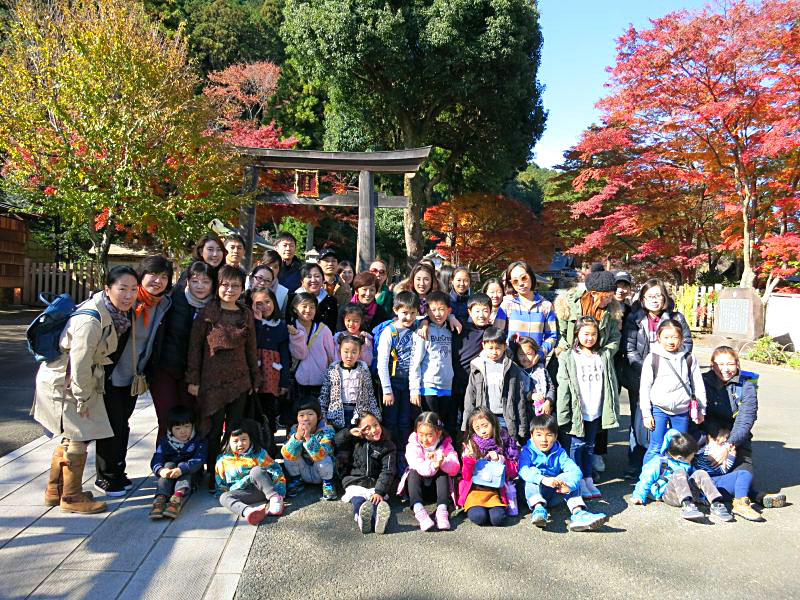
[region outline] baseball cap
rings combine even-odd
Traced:
[[[327,258],[334,257],[338,262],[338,256],[336,252],[333,248],[326,248],[321,251],[319,255],[318,260],[323,260]]]
[[[621,270],[615,272],[615,282],[622,281],[626,282],[632,285],[632,279],[630,274],[627,271]]]

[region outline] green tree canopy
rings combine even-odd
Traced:
[[[12,196],[30,211],[61,217],[64,228],[89,230],[98,263],[104,266],[109,245],[122,229],[155,237],[166,249],[179,250],[205,227],[212,216],[226,216],[236,204],[236,166],[217,137],[206,132],[212,117],[206,98],[195,94],[198,81],[187,61],[186,43],[179,37],[167,39],[135,0],[62,0],[47,4],[22,0],[13,13],[6,45],[0,57],[0,154],[6,158],[4,183]]]
[[[415,0],[410,2],[363,0],[285,0],[283,32],[288,55],[295,59],[303,78],[322,81],[329,95],[326,142],[330,149],[395,149],[431,145],[439,148],[427,168],[409,181],[411,200],[404,217],[406,247],[411,260],[419,259],[424,251],[422,215],[440,181],[454,188],[498,188],[526,166],[532,147],[542,134],[546,115],[541,103],[541,87],[536,80],[542,41],[535,2],[528,0]]]

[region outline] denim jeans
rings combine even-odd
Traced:
[[[584,478],[592,477],[592,469],[595,440],[598,432],[601,428],[601,417],[591,421],[583,420],[584,430],[584,437],[570,436],[569,456],[577,465],[581,470]]]
[[[558,493],[554,488],[540,484],[535,484],[526,482],[524,491],[527,503],[531,509],[537,504],[542,503],[545,507],[557,505],[564,500],[572,513],[576,508],[586,506],[580,494],[579,487],[568,494]]]
[[[395,386],[393,381],[392,390],[395,402],[390,406],[382,406],[382,425],[389,431],[396,446],[404,449],[412,430],[413,412],[413,407],[410,402],[410,393],[408,388]],[[404,450],[397,453],[397,476],[403,475],[407,467]]]
[[[676,429],[682,433],[687,433],[689,422],[689,412],[677,415],[669,415],[656,406],[652,406],[652,415],[655,422],[655,429],[651,432],[649,445],[642,464],[646,464],[650,460],[661,453],[661,448],[669,423],[669,427]]]
[[[750,489],[752,485],[753,475],[748,471],[743,469],[730,472],[726,474],[711,477],[711,479],[719,491],[725,496],[732,498],[743,498],[748,497]]]

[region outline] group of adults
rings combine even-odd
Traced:
[[[44,502],[69,512],[90,513],[105,511],[106,505],[81,488],[89,443],[96,440],[96,490],[109,497],[123,496],[134,486],[126,472],[126,458],[130,432],[129,422],[139,397],[149,386],[159,420],[159,434],[163,433],[166,416],[174,405],[192,405],[193,399],[185,379],[191,327],[196,314],[217,297],[216,272],[223,263],[240,269],[245,253],[244,239],[235,233],[223,239],[210,233],[198,241],[193,250],[191,266],[175,282],[173,262],[164,256],[147,256],[135,268],[120,264],[109,269],[102,290],[93,294],[69,321],[61,336],[59,358],[41,365],[37,373],[33,416],[46,430],[61,439],[53,452]],[[335,250],[323,250],[317,263],[303,264],[296,255],[296,239],[285,232],[246,277],[249,290],[271,288],[282,310],[287,310],[293,295],[303,290],[314,295],[320,305],[317,315],[335,331],[340,305],[357,301],[364,309],[369,325],[383,321],[391,311],[392,295],[387,286],[388,265],[380,258],[372,263],[369,271],[355,274],[351,264],[339,261]]]
[[[216,270],[223,264],[241,268],[246,244],[236,233],[221,239],[211,233],[200,239],[193,249],[191,266],[174,281],[173,261],[161,256],[148,256],[136,268],[120,265],[109,269],[104,286],[81,307],[95,310],[99,317],[84,313],[72,316],[60,339],[61,356],[40,366],[36,381],[34,418],[60,440],[52,456],[44,502],[69,512],[88,513],[105,511],[106,505],[81,488],[89,441],[96,440],[96,490],[109,497],[125,495],[133,486],[125,471],[130,421],[139,394],[150,387],[162,434],[167,413],[177,404],[192,405],[193,397],[185,379],[191,327],[196,314],[217,297]],[[597,272],[587,274],[584,285],[574,289],[557,317],[555,306],[536,291],[536,274],[525,260],[511,263],[500,278],[487,281],[483,288],[493,301],[492,319],[512,337],[533,337],[545,356],[558,354],[551,351],[571,346],[575,320],[586,314],[598,318],[602,348],[630,394],[632,414],[636,412],[641,365],[660,321],[670,318],[680,321],[685,330],[684,347],[691,349],[691,335],[682,314],[676,312],[665,285],[657,279],[648,280],[639,291],[639,299],[630,303],[632,280],[626,273]],[[332,249],[322,250],[316,263],[303,263],[296,255],[296,239],[289,233],[280,233],[273,249],[268,251],[246,277],[248,289],[271,289],[283,314],[287,314],[294,294],[304,291],[318,298],[317,318],[335,332],[343,305],[358,302],[367,317],[363,330],[369,331],[392,315],[393,292],[410,291],[417,295],[424,312],[428,295],[435,290],[449,291],[454,307],[454,327],[466,322],[466,303],[472,291],[470,273],[464,268],[442,268],[439,273],[432,263],[424,261],[415,265],[406,279],[389,288],[389,264],[377,258],[366,271],[358,273]],[[721,417],[735,420],[738,429],[746,429],[736,467],[750,466],[749,431],[755,419],[756,402],[754,386],[738,379],[738,363],[732,368],[715,364],[709,382],[709,411],[720,405]],[[636,447],[645,442],[633,435],[632,467],[636,468]]]

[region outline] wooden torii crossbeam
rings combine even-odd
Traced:
[[[409,202],[407,196],[391,196],[376,193],[374,187],[374,173],[416,173],[432,151],[429,147],[394,151],[370,152],[328,152],[301,150],[287,150],[235,147],[236,151],[246,159],[243,190],[247,192],[257,192],[260,169],[295,170],[313,170],[359,172],[359,192],[340,195],[330,195],[319,198],[302,197],[295,193],[282,193],[264,192],[255,194],[253,204],[242,208],[242,223],[245,234],[247,265],[252,265],[252,251],[255,232],[255,212],[258,203],[293,204],[315,206],[358,207],[357,271],[365,271],[375,256],[375,208],[405,208]]]

